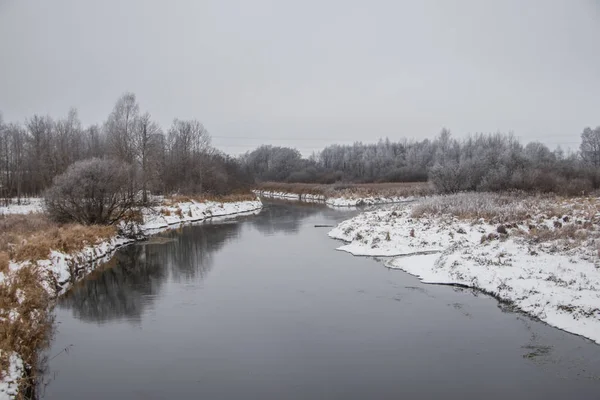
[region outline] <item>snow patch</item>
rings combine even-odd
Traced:
[[[9,358],[9,367],[5,374],[0,381],[0,400],[8,400],[15,397],[18,392],[18,383],[24,372],[23,363],[21,359],[17,354],[13,352]],[[0,350],[1,355],[2,350]]]
[[[0,215],[17,214],[21,214],[38,213],[43,212],[43,199],[39,198],[24,198],[19,200],[20,202],[15,199],[11,199],[8,206],[0,205]]]
[[[253,192],[259,196],[287,200],[309,202],[320,202],[332,207],[353,207],[386,204],[409,202],[414,201],[415,197],[386,197],[382,196],[360,197],[350,197],[346,196],[334,197],[327,197],[323,195],[307,194],[308,193],[301,194],[285,192],[263,191],[255,191]]]

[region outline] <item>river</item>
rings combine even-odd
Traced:
[[[60,300],[56,308],[56,329],[48,356],[44,381],[38,395],[45,399],[345,399],[545,399],[594,399],[600,396],[600,347],[585,339],[558,330],[524,316],[488,296],[469,290],[446,286],[425,285],[402,271],[386,269],[380,262],[334,250],[341,244],[327,237],[328,228],[314,225],[334,225],[356,213],[314,205],[268,202],[261,214],[220,223],[191,225],[166,232],[150,241],[120,249],[108,266],[94,272]]]

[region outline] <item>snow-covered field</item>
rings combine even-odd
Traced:
[[[390,197],[380,196],[358,197],[341,196],[339,197],[327,197],[323,195],[305,194],[301,194],[285,192],[259,191],[254,191],[257,195],[269,198],[273,198],[296,201],[313,202],[320,202],[332,207],[352,207],[374,205],[398,203],[414,201],[415,197],[402,197],[394,196]]]
[[[139,224],[121,225],[120,229],[123,234],[93,246],[86,247],[81,251],[74,254],[68,254],[57,251],[52,251],[48,259],[37,261],[37,265],[42,268],[43,283],[45,288],[52,297],[58,296],[68,290],[74,281],[82,278],[103,262],[108,260],[115,250],[124,245],[151,234],[155,234],[172,226],[186,223],[258,213],[262,207],[261,201],[257,199],[253,201],[231,202],[226,203],[214,202],[200,202],[194,201],[182,202],[172,205],[160,205],[143,211],[143,223]],[[0,382],[0,400],[13,398],[18,386],[15,382],[22,376],[23,371],[21,358],[15,353],[9,357],[10,366],[4,377]],[[0,283],[7,279],[9,275],[30,264],[30,262],[17,263],[11,260],[7,274],[0,272]],[[30,203],[30,212],[41,211],[41,201]],[[23,208],[16,208],[19,213],[26,213]],[[15,209],[11,206],[10,210],[11,214]]]
[[[8,206],[0,205],[0,215],[7,214],[27,214],[31,213],[42,212],[43,199],[39,198],[22,198],[20,204],[16,203],[18,202],[14,198]]]
[[[413,216],[412,210],[419,204],[388,207],[384,210],[366,212],[342,223],[329,232],[328,236],[348,242],[338,249],[355,255],[372,256],[387,256],[386,266],[402,270],[418,277],[425,283],[456,284],[481,289],[502,300],[509,301],[523,311],[560,329],[586,337],[600,343],[600,279],[597,223],[600,215],[597,211],[599,202],[581,199],[557,207],[559,214],[567,210],[568,214],[554,215],[541,207],[536,214],[520,216],[501,226],[483,218],[471,219],[459,218],[446,214]],[[546,210],[553,210],[549,205]]]

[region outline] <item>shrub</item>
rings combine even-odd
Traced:
[[[53,186],[45,194],[45,207],[50,218],[58,222],[78,222],[84,224],[113,224],[130,211],[135,204],[134,189],[129,165],[115,160],[93,158],[73,163],[65,173],[55,178]]]

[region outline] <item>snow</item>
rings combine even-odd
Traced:
[[[144,222],[139,228],[144,232],[167,227],[171,225],[205,220],[211,218],[250,212],[262,209],[262,202],[258,199],[254,201],[250,201],[223,203],[210,201],[204,202],[191,201],[178,203],[171,206],[160,206],[150,209],[144,210],[143,214]]]
[[[462,285],[483,290],[502,300],[510,302],[523,311],[553,326],[589,338],[600,344],[600,275],[597,252],[593,239],[576,245],[558,240],[536,243],[523,234],[527,228],[522,225],[509,229],[508,235],[496,235],[497,225],[482,220],[470,221],[460,220],[449,215],[415,218],[411,216],[411,205],[363,213],[340,224],[330,232],[328,236],[348,242],[338,249],[360,256],[388,256],[385,266],[402,270],[418,277],[425,283],[450,284]],[[532,217],[549,230],[558,229],[555,218],[539,215]]]
[[[395,196],[389,197],[381,196],[359,197],[339,196],[341,197],[327,197],[323,195],[308,194],[308,193],[301,194],[285,192],[263,191],[254,191],[257,195],[269,198],[276,198],[286,200],[309,202],[320,202],[332,207],[352,207],[397,203],[410,202],[416,199],[413,197],[401,197]]]
[[[316,202],[325,202],[326,198],[324,195],[318,195],[306,193],[301,194],[295,193],[286,192],[278,191],[265,191],[255,190],[254,193],[259,196],[270,198],[282,199],[295,201]]]
[[[9,214],[21,214],[38,213],[43,211],[43,200],[40,198],[24,198],[19,202],[22,204],[17,204],[17,200],[13,198],[8,206],[0,205],[0,215]]]
[[[23,363],[20,357],[16,353],[12,353],[9,358],[9,367],[6,372],[5,376],[0,379],[0,400],[9,400],[17,395],[18,387],[18,380],[22,377],[23,371]]]
[[[359,197],[355,198],[347,197],[342,197],[328,198],[325,203],[333,207],[350,207],[370,205],[377,205],[410,202],[416,199],[413,197],[400,197],[394,196],[392,197],[377,196],[373,197]]]

